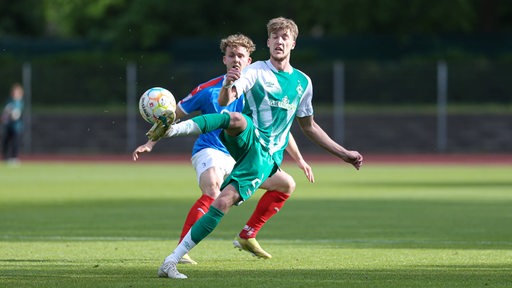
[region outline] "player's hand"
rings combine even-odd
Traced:
[[[133,160],[136,161],[138,160],[139,156],[139,154],[147,152],[151,152],[154,146],[154,145],[158,142],[149,140],[148,142],[136,148],[132,154]]]
[[[241,69],[237,66],[235,66],[228,70],[225,77],[225,81],[224,79],[226,85],[224,86],[228,86],[233,84],[233,82],[240,78],[241,74]]]
[[[309,182],[314,183],[314,175],[312,169],[308,163],[306,161],[302,160],[297,163],[300,169],[303,170],[304,173]]]
[[[174,121],[176,117],[176,113],[175,112],[170,110],[167,110],[162,113],[150,129],[146,134],[149,140],[156,141],[157,141],[164,137],[166,133]]]
[[[343,158],[344,161],[351,164],[358,170],[359,170],[363,163],[363,157],[359,152],[355,151],[348,151],[347,155]]]

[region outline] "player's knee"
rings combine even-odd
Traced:
[[[240,119],[244,119],[243,115],[239,112],[231,112],[229,113],[230,117],[230,118],[232,122],[234,121],[236,122],[242,120]]]
[[[211,187],[203,188],[202,191],[203,194],[208,196],[214,199],[216,199],[220,193],[220,191],[218,187],[213,187],[213,186]]]
[[[288,194],[292,194],[294,191],[296,187],[296,183],[292,177],[290,176],[286,178],[286,181],[284,181],[280,190],[280,192],[282,192]]]
[[[234,205],[242,200],[239,193],[236,188],[232,185],[228,185],[223,189],[219,195],[212,204],[213,206],[222,211],[225,213]]]
[[[200,175],[199,182],[199,186],[203,194],[211,197],[214,199],[216,199],[220,193],[220,188],[222,181],[216,173],[215,167],[210,167],[210,168],[206,170]]]
[[[290,177],[288,184],[288,188],[289,194],[293,193],[294,192],[296,187],[296,183],[292,177]]]
[[[229,212],[230,207],[234,205],[236,203],[232,201],[231,200],[231,199],[224,197],[217,197],[212,204],[214,207],[225,213],[227,213],[228,210]]]
[[[214,199],[216,199],[219,195],[221,193],[220,188],[221,183],[217,180],[209,179],[209,181],[203,181],[200,185],[200,186],[202,193],[213,198]]]
[[[246,129],[247,125],[247,123],[245,117],[240,113],[236,112],[232,112],[231,114],[230,112],[230,121],[229,128],[225,129],[228,135],[233,136],[233,137],[238,135]]]

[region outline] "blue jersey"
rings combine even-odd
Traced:
[[[222,106],[218,104],[218,98],[224,77],[225,76],[220,76],[203,83],[198,86],[186,97],[179,102],[178,105],[187,115],[198,110],[202,114],[222,113],[222,111],[237,112],[241,112],[243,108],[243,97],[239,97],[227,106]],[[220,140],[219,135],[222,129],[218,129],[204,134],[200,134],[193,147],[192,155],[205,148],[213,148],[228,154],[230,154]]]

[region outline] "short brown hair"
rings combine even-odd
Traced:
[[[221,40],[220,44],[220,48],[223,53],[225,53],[227,47],[242,47],[246,48],[249,53],[250,54],[255,51],[256,47],[252,40],[248,37],[242,34],[238,33],[238,34],[229,35],[229,36]]]
[[[293,20],[282,17],[278,17],[270,20],[267,25],[268,37],[270,37],[272,33],[274,33],[280,30],[286,30],[290,31],[291,35],[295,41],[297,39],[299,32],[298,27]]]

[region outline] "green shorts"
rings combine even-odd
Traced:
[[[252,121],[248,116],[244,115],[247,121],[247,127],[242,133],[235,137],[231,136],[224,132],[219,135],[221,140],[236,162],[230,175],[226,178],[221,187],[221,190],[228,185],[231,184],[237,189],[243,201],[249,199],[266,179],[278,170],[278,166],[266,148],[262,146],[257,137],[255,131],[255,127]]]

